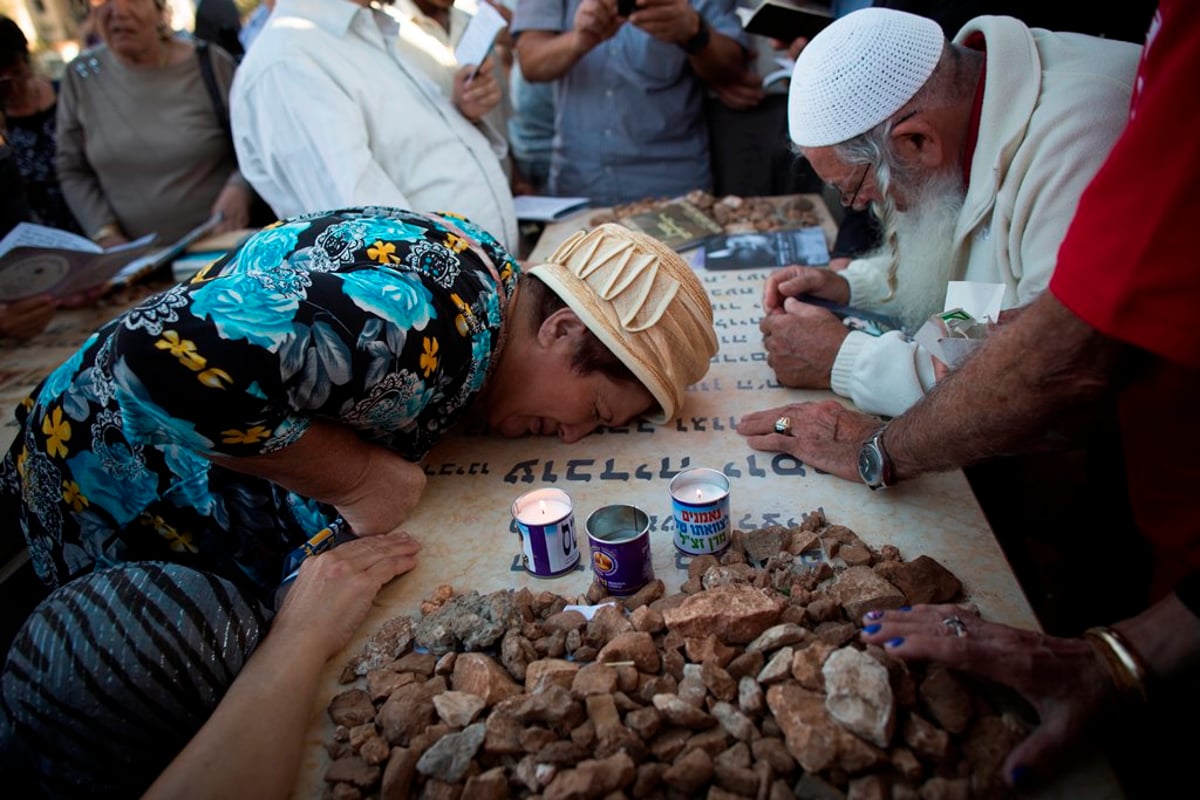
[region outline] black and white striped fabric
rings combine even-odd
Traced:
[[[0,748],[6,773],[42,795],[53,797],[138,797],[203,724],[266,631],[273,612],[227,580],[188,568],[161,562],[141,562],[84,575],[52,592],[37,608],[13,641],[0,683]]]

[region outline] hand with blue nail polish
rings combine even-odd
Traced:
[[[1071,750],[1095,722],[1099,711],[1112,701],[1115,688],[1104,664],[1090,645],[1081,639],[1065,639],[984,621],[977,612],[953,604],[918,605],[901,609],[866,612],[860,637],[864,642],[884,647],[888,653],[905,660],[933,661],[1011,687],[1021,694],[1038,712],[1041,724],[1009,754],[1002,773],[1010,784],[1030,782],[1035,774],[1056,774],[1048,766]]]

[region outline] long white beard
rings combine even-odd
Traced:
[[[918,329],[929,316],[943,310],[948,281],[953,277],[956,264],[954,243],[954,234],[965,199],[965,190],[955,169],[923,181],[915,192],[909,192],[908,212],[895,214],[898,257],[897,282],[894,299],[879,306],[881,311],[899,318],[910,331]]]

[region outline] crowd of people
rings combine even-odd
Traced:
[[[1122,731],[1110,722],[1131,707],[1153,724],[1200,704],[1200,513],[1191,497],[1191,412],[1200,400],[1200,348],[1188,311],[1200,297],[1182,228],[1200,166],[1189,138],[1200,126],[1185,86],[1200,64],[1200,12],[1182,0],[1145,4],[1144,38],[1113,16],[1110,31],[1039,21],[1035,4],[848,3],[812,41],[751,41],[729,2],[706,0],[523,0],[495,7],[509,25],[482,64],[457,64],[452,54],[470,18],[449,1],[274,0],[234,26],[220,0],[204,0],[194,36],[167,27],[164,0],[99,0],[91,11],[102,44],[81,53],[58,83],[37,75],[19,27],[0,19],[6,169],[24,188],[3,203],[6,216],[77,230],[106,247],[152,232],[170,241],[209,218],[224,230],[258,225],[263,203],[277,219],[194,279],[149,298],[99,329],[16,410],[20,433],[0,467],[0,509],[25,541],[46,594],[15,637],[0,679],[0,755],[3,767],[54,796],[287,794],[297,767],[308,706],[325,661],[346,644],[381,586],[414,566],[420,546],[403,528],[425,487],[420,461],[442,435],[471,414],[502,436],[553,435],[572,443],[604,425],[672,421],[717,350],[711,305],[693,269],[656,240],[612,224],[576,234],[539,265],[519,262],[515,192],[581,195],[602,206],[728,184],[729,129],[710,136],[712,122],[759,109],[747,141],[785,141],[790,161],[838,195],[862,241],[829,268],[784,267],[765,281],[761,330],[769,368],[785,387],[828,388],[849,400],[745,410],[737,426],[750,448],[785,453],[868,490],[1041,447],[1063,419],[1114,406],[1134,522],[1155,556],[1137,615],[1058,636],[993,624],[955,606],[871,610],[860,636],[903,659],[932,659],[1013,686],[1038,711],[1040,726],[1008,756],[1004,777],[1016,787],[1053,775],[1068,753]],[[952,370],[911,338],[958,279],[1002,284],[1005,314],[970,358]],[[62,300],[36,297],[0,310],[0,336],[34,337]],[[905,328],[876,335],[853,330],[806,296],[897,317]],[[786,94],[775,104],[761,85],[762,47],[798,53]],[[350,540],[304,563],[285,594],[278,591],[293,552],[332,530]],[[229,753],[228,736],[263,723],[262,704],[280,711],[254,745]],[[166,638],[164,620],[189,620]]]

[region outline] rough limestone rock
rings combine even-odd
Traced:
[[[825,706],[830,715],[851,731],[882,748],[888,747],[894,730],[896,718],[895,702],[890,686],[886,667],[862,651],[847,647],[833,652],[826,661],[822,669],[826,691]]]
[[[769,596],[760,589],[740,584],[722,586],[688,597],[678,606],[664,612],[664,619],[669,630],[679,632],[685,636],[702,637],[714,634],[727,643],[742,644],[750,642],[777,622],[786,604],[781,598]]]
[[[948,570],[932,557],[921,555],[909,562],[889,561],[883,562],[876,566],[876,571],[905,594],[908,605],[951,602],[961,594],[961,582]]]
[[[876,573],[872,568],[865,566],[854,566],[847,569],[839,574],[835,583],[829,590],[829,594],[839,601],[848,619],[858,622],[866,612],[875,609],[896,609],[906,604],[906,598],[903,592]]]

